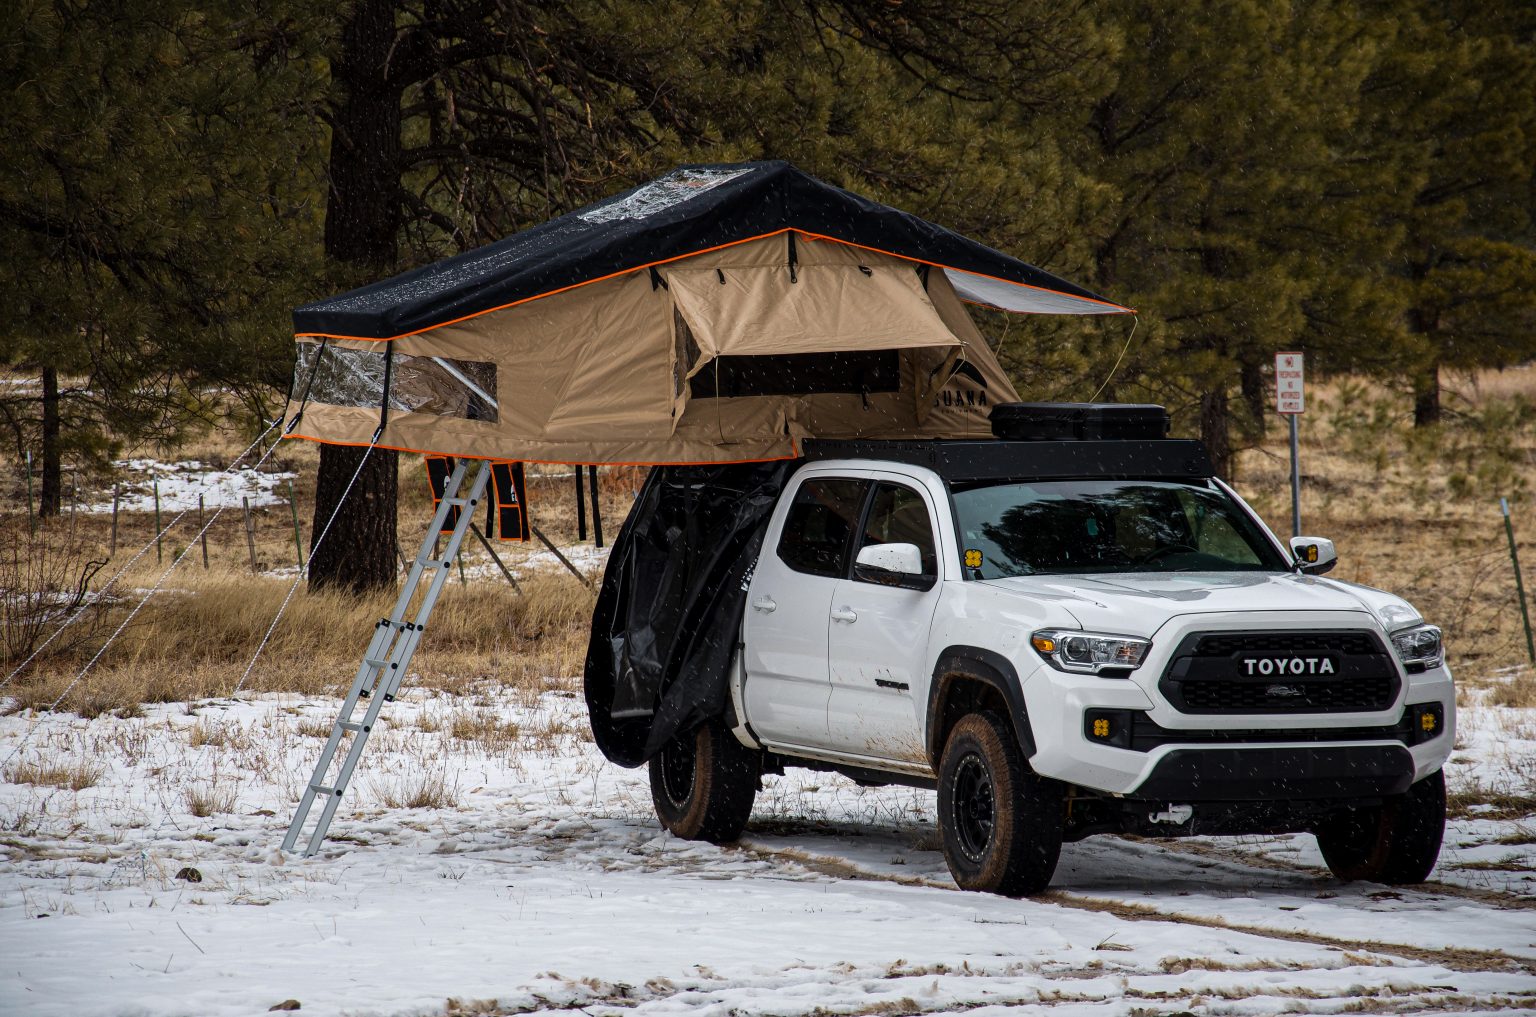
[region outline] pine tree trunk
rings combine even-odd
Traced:
[[[1442,414],[1440,381],[1439,381],[1439,364],[1433,364],[1414,379],[1414,427],[1424,427],[1439,423]]]
[[[1230,432],[1230,411],[1227,392],[1223,389],[1217,389],[1206,393],[1201,397],[1200,410],[1201,437],[1210,455],[1217,476],[1230,481],[1233,462],[1233,456]]]
[[[395,43],[396,0],[360,0],[350,11],[341,31],[341,54],[331,67],[340,95],[333,119],[324,243],[327,257],[379,277],[394,270],[400,225],[401,87],[388,79],[389,58]],[[375,448],[340,508],[322,546],[312,543],[309,570],[310,589],[332,587],[358,593],[395,586],[397,546],[397,453]],[[319,465],[312,542],[325,529],[365,449],[323,445]]]
[[[1240,367],[1240,384],[1243,401],[1251,418],[1252,433],[1255,441],[1262,441],[1267,432],[1268,414],[1270,409],[1269,396],[1269,387],[1266,383],[1261,364],[1245,361]]]
[[[358,594],[393,586],[396,580],[397,544],[396,523],[397,485],[397,452],[348,446],[322,445],[317,484],[315,522],[311,532],[309,587],[314,590],[330,587]],[[344,492],[347,498],[327,532],[326,526]],[[349,494],[345,489],[356,471],[357,477]],[[358,473],[359,462],[366,453],[369,457]]]
[[[39,503],[39,515],[43,517],[58,516],[61,510],[62,474],[60,403],[57,369],[45,366],[41,371],[42,391],[42,431],[41,481]]]

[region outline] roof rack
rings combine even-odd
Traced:
[[[869,440],[807,439],[802,453],[809,462],[837,459],[874,459],[925,467],[952,482],[1016,479],[1201,479],[1215,477],[1215,469],[1202,442],[1182,439],[1062,441],[1014,440]]]

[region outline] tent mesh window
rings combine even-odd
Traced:
[[[696,340],[680,311],[674,308],[673,312],[674,358],[674,399],[683,394],[689,371],[698,360],[701,352]]]
[[[391,371],[389,405],[394,410],[489,422],[497,422],[497,369],[495,363],[395,354]],[[294,391],[307,392],[313,402],[340,406],[376,408],[383,402],[386,372],[384,352],[314,344],[299,344]]]
[[[823,393],[868,394],[900,391],[900,364],[898,351],[893,349],[845,352],[734,356],[718,357],[705,364],[691,380],[692,398],[795,395],[807,391]]]

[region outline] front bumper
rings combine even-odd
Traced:
[[[1267,747],[1174,749],[1166,753],[1129,797],[1151,801],[1186,803],[1225,801],[1298,801],[1328,799],[1359,799],[1401,794],[1412,784],[1416,765],[1410,751],[1400,743],[1361,746],[1313,745],[1302,747]]]
[[[1451,753],[1455,729],[1455,702],[1451,674],[1445,665],[1413,676],[1402,672],[1398,694],[1387,708],[1373,712],[1313,714],[1191,714],[1175,710],[1157,684],[1183,632],[1160,632],[1150,657],[1129,679],[1065,674],[1042,664],[1023,675],[1022,689],[1037,748],[1029,762],[1037,773],[1104,794],[1178,802],[1368,797],[1396,793],[1439,769]],[[1130,711],[1158,736],[1121,747],[1091,741],[1084,726],[1090,710]],[[1435,737],[1406,736],[1412,717],[1409,705],[1440,703],[1443,722]],[[1279,627],[1361,627],[1359,615],[1328,618],[1313,614],[1301,618],[1267,617],[1264,622]],[[1222,617],[1206,615],[1190,619],[1187,628],[1253,628],[1253,615]]]

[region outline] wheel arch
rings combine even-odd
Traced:
[[[959,718],[979,706],[1000,701],[1014,732],[1026,763],[1035,754],[1036,746],[1016,669],[1007,658],[993,650],[961,644],[947,646],[938,656],[930,683],[926,715],[926,746],[930,762],[936,772],[947,735]]]

